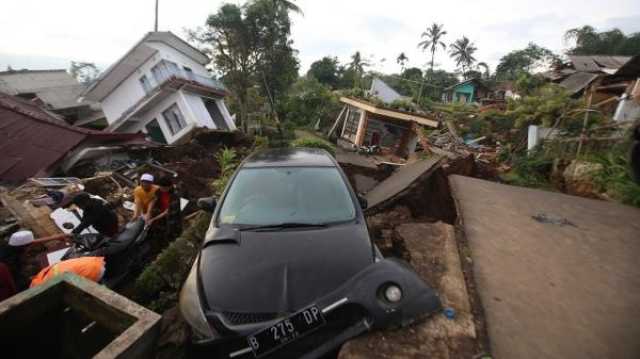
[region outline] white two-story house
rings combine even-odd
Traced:
[[[132,133],[143,132],[156,142],[171,144],[176,143],[193,129],[198,127],[231,131],[237,129],[224,102],[224,98],[227,94],[224,87],[219,81],[212,79],[205,65],[211,61],[205,54],[170,32],[150,32],[119,60],[102,73],[97,81],[85,91],[82,99],[99,102],[108,122],[107,131]]]

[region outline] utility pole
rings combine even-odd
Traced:
[[[158,6],[159,0],[156,0],[155,3],[155,22],[154,31],[157,32],[158,30]]]

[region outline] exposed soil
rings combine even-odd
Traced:
[[[422,264],[427,261],[430,265],[421,265],[421,275],[431,283],[435,283],[436,291],[444,272],[442,253],[442,237],[431,233],[424,233],[427,257],[414,258],[398,229],[408,223],[421,222],[433,223],[441,221],[455,226],[458,219],[454,201],[451,195],[447,176],[451,174],[461,174],[469,176],[492,177],[483,166],[478,166],[472,157],[447,163],[427,178],[423,178],[401,194],[387,207],[366,216],[371,236],[385,257],[397,257],[411,263],[417,260]],[[470,254],[467,243],[461,233],[456,233],[456,239],[469,302],[477,336],[473,338],[467,337],[448,337],[444,339],[432,338],[425,341],[419,329],[410,327],[398,330],[390,330],[369,334],[372,339],[366,342],[375,344],[352,347],[347,346],[346,358],[471,358],[490,351],[484,315],[473,277]],[[354,186],[354,175],[365,175],[381,180],[388,177],[391,173],[381,173],[353,166],[341,166]]]

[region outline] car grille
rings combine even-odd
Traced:
[[[264,322],[272,320],[278,318],[278,313],[263,313],[253,312],[249,313],[243,312],[228,312],[226,311],[222,313],[227,321],[234,325],[252,324]]]

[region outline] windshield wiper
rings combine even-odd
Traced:
[[[279,230],[293,228],[325,228],[329,226],[321,223],[306,223],[288,222],[276,224],[266,225],[262,225],[242,227],[237,230],[241,231],[264,230]]]

